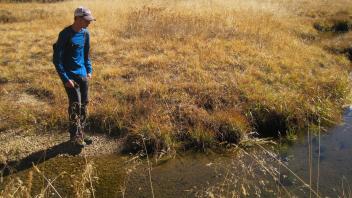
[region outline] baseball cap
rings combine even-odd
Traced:
[[[74,12],[74,16],[76,16],[83,17],[85,20],[90,21],[95,21],[96,19],[92,16],[91,11],[87,8],[81,6],[77,8],[76,8]]]

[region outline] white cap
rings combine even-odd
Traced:
[[[85,20],[90,21],[95,21],[96,19],[92,16],[91,11],[87,8],[85,8],[81,6],[77,8],[76,8],[74,12],[74,16],[83,17]]]

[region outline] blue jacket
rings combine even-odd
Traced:
[[[92,67],[91,62],[89,57],[90,41],[89,33],[87,29],[83,29],[79,32],[75,32],[69,25],[59,33],[58,39],[54,47],[53,62],[60,77],[65,84],[69,79],[74,79],[74,76],[78,75],[82,77],[86,77],[88,73],[92,73]]]

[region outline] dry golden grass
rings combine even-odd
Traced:
[[[1,4],[0,18],[0,94],[0,127],[2,131],[18,127],[37,127],[43,129],[64,129],[66,125],[66,96],[62,85],[51,62],[52,51],[51,46],[56,40],[59,31],[73,22],[72,11],[81,4],[89,7],[98,20],[90,26],[94,76],[90,83],[90,124],[92,132],[106,132],[124,137],[137,137],[141,134],[147,137],[147,147],[162,149],[174,149],[181,145],[201,148],[210,147],[219,142],[237,143],[251,131],[273,133],[304,129],[308,124],[321,123],[326,126],[338,121],[342,105],[348,102],[350,88],[348,76],[351,64],[345,54],[333,53],[328,48],[347,48],[351,32],[338,34],[332,33],[326,34],[315,29],[313,24],[328,20],[342,12],[345,20],[351,22],[351,4],[344,0],[332,2],[315,0],[235,1],[214,0],[210,1],[96,1],[72,1],[49,4]],[[24,103],[16,100],[24,94],[35,96],[36,100]],[[335,40],[343,39],[342,44],[337,46]]]

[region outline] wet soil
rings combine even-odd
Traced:
[[[93,142],[93,144],[88,145],[83,148],[75,146],[70,142],[68,133],[60,132],[34,133],[32,131],[16,130],[0,132],[0,141],[5,145],[0,147],[0,169],[5,176],[12,173],[32,167],[32,164],[38,164],[53,158],[63,156],[75,156],[79,157],[86,156],[97,156],[118,153],[120,148],[120,140],[112,138],[105,135],[91,135]]]

